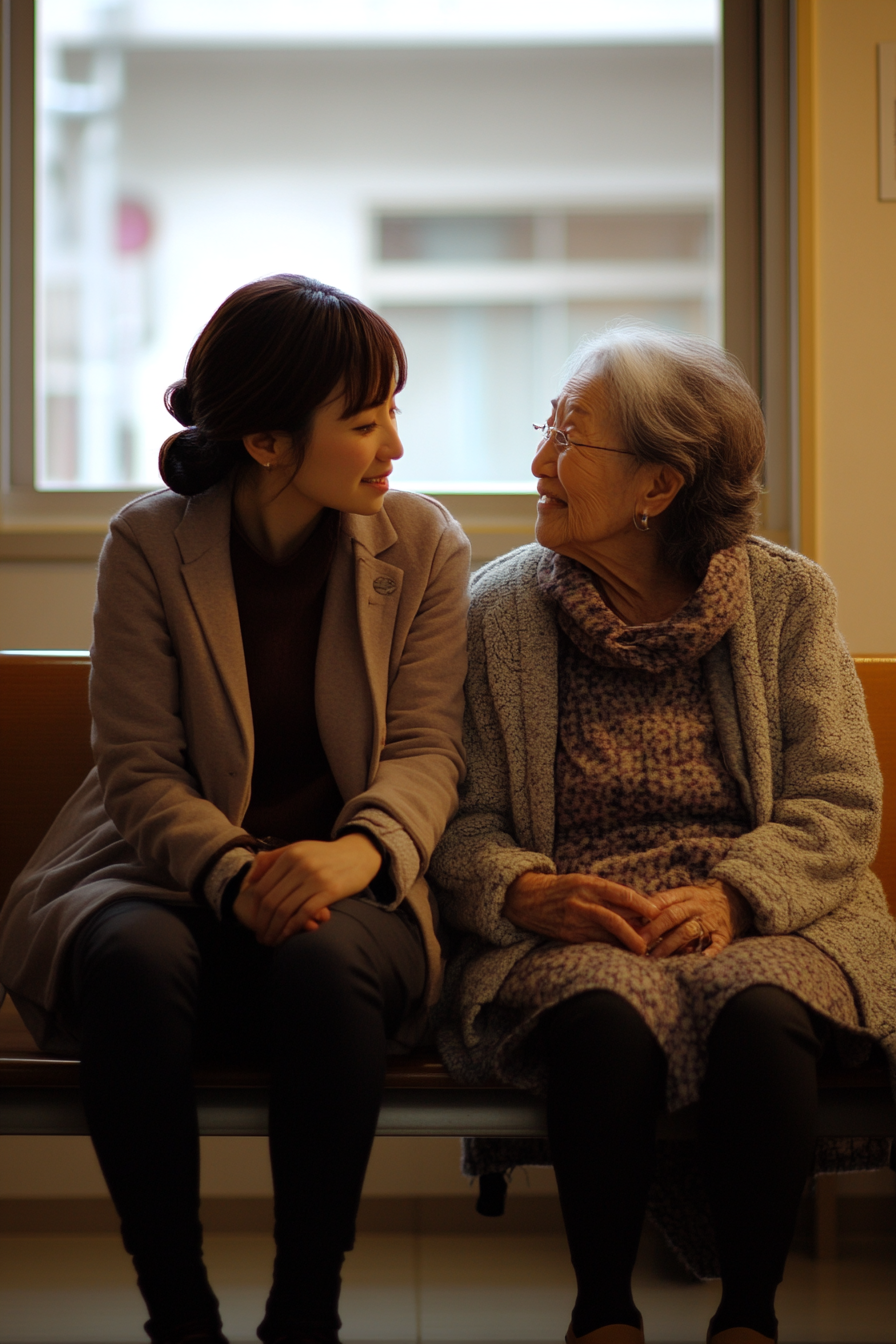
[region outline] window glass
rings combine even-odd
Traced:
[[[175,427],[161,403],[202,323],[231,289],[262,274],[296,270],[342,286],[383,312],[407,345],[411,376],[400,400],[406,455],[395,475],[398,483],[454,492],[529,490],[534,420],[542,420],[565,360],[583,335],[625,316],[718,338],[721,332],[719,250],[718,18],[715,1],[555,0],[549,7],[520,0],[455,0],[424,5],[406,0],[257,0],[250,6],[235,0],[46,0],[39,5],[37,179],[38,235],[36,484],[43,490],[140,488],[157,484],[158,445]]]

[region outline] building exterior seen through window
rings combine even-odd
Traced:
[[[36,485],[47,490],[153,487],[159,443],[175,428],[161,401],[201,326],[227,293],[248,280],[281,270],[309,274],[358,294],[394,324],[408,350],[409,382],[399,401],[406,454],[396,473],[396,484],[452,492],[531,490],[532,422],[544,420],[564,362],[583,336],[623,317],[720,338],[718,19],[715,1],[557,0],[549,7],[520,0],[436,0],[424,6],[406,0],[256,1],[46,0],[39,6],[37,178],[38,234]]]

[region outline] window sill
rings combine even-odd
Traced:
[[[9,511],[0,526],[0,562],[93,562],[98,558],[107,530],[107,522],[98,514],[97,503],[103,500],[106,520],[137,495],[114,492],[103,495],[90,493],[90,516],[73,516],[78,495],[60,493],[42,497],[68,511],[68,517],[46,518],[9,517]],[[434,495],[458,520],[471,540],[473,565],[477,566],[534,539],[535,494],[440,494]]]

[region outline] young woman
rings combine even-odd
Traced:
[[[336,1341],[341,1262],[353,1243],[355,1217],[381,1099],[387,1041],[414,1042],[441,976],[435,912],[424,877],[429,856],[454,809],[459,778],[468,544],[455,522],[435,501],[389,490],[389,474],[401,451],[394,400],[407,375],[403,346],[385,321],[354,298],[302,276],[280,275],[247,285],[228,298],[203,330],[165,404],[185,428],[162,445],[160,468],[168,489],[138,499],[113,519],[100,562],[90,689],[96,767],[67,805],[11,892],[0,917],[0,975],[41,1044],[80,1051],[83,1104],[149,1313],[146,1331],[155,1344],[199,1344],[223,1339],[218,1307],[202,1266],[197,1120],[190,1065],[197,1049],[232,1055],[263,1051],[271,1066],[270,1148],[275,1194],[275,1275],[259,1337],[270,1344]]]

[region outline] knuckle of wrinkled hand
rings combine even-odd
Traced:
[[[560,931],[560,938],[564,941],[574,943],[579,941],[582,930],[579,921],[574,917],[567,915],[562,921]]]

